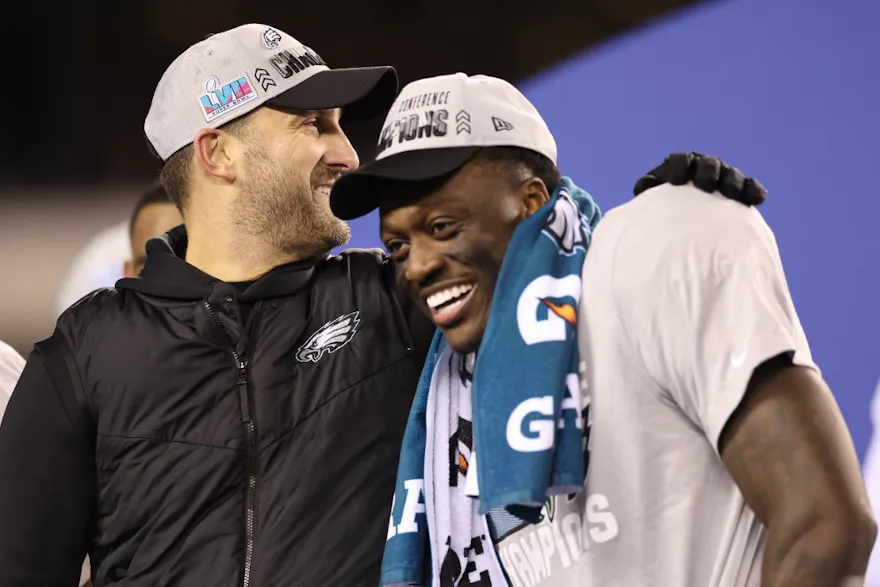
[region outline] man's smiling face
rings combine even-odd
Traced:
[[[517,166],[487,161],[478,156],[448,178],[429,182],[394,182],[384,191],[380,211],[382,240],[394,259],[401,288],[409,293],[417,305],[440,329],[453,349],[461,353],[472,352],[478,348],[487,324],[495,286],[508,245],[517,225],[549,199],[544,183]]]

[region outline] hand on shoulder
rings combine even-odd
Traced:
[[[700,190],[709,193],[718,192],[729,199],[737,201],[747,206],[758,206],[766,200],[767,191],[763,185],[754,178],[746,176],[738,169],[723,162],[720,158],[694,152],[688,153],[673,153],[666,157],[663,162],[638,180],[634,187],[634,195],[637,196],[649,189],[667,183],[674,185],[684,185],[690,182]]]

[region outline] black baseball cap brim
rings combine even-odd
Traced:
[[[266,105],[281,108],[301,110],[319,110],[343,107],[343,117],[346,122],[363,120],[387,113],[398,93],[398,77],[395,68],[388,66],[358,68],[330,69],[314,74],[309,78],[277,96],[266,101]]]
[[[480,146],[461,146],[409,151],[392,155],[344,175],[335,182],[330,195],[330,206],[334,215],[343,220],[350,220],[366,215],[380,206],[384,189],[392,182],[417,182],[435,179],[449,175],[461,168],[479,152]]]

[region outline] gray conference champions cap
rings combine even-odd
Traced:
[[[260,24],[246,24],[230,30],[212,35],[189,48],[172,62],[158,83],[144,126],[146,136],[163,161],[182,148],[192,143],[197,133],[204,128],[217,128],[263,105],[289,109],[314,110],[344,107],[344,120],[356,120],[386,113],[398,90],[398,79],[394,68],[385,66],[342,69],[330,69],[316,52],[279,29]]]
[[[383,181],[420,181],[439,177],[460,169],[484,147],[509,146],[532,150],[557,163],[557,148],[555,140],[541,115],[523,94],[507,81],[489,76],[457,73],[418,80],[405,86],[391,108],[379,137],[376,161],[338,178],[331,191],[330,203],[333,213],[341,219],[350,220],[367,214],[379,206]]]

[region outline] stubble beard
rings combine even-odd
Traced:
[[[325,257],[332,249],[347,244],[351,235],[349,224],[333,216],[327,204],[318,200],[326,196],[314,193],[312,186],[322,184],[334,178],[337,174],[321,166],[316,167],[308,179],[280,168],[265,152],[255,149],[248,151],[248,184],[242,191],[238,199],[234,216],[237,229],[263,243],[271,250],[277,251],[281,256],[294,256],[298,258],[312,258]]]

